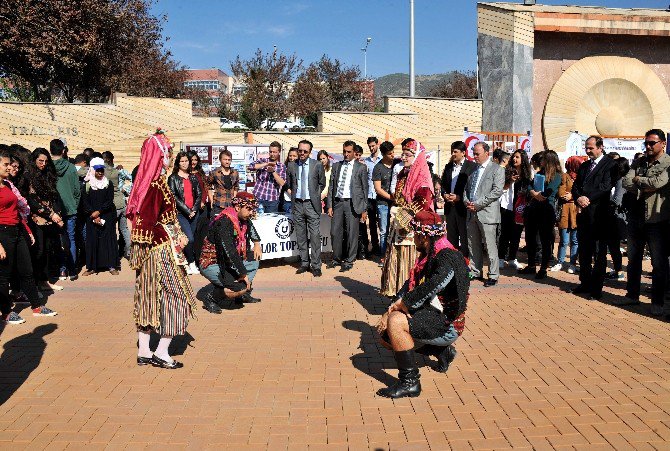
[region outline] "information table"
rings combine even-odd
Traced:
[[[261,239],[262,253],[263,251],[262,260],[267,260],[300,255],[299,254],[296,238],[294,221],[291,214],[283,214],[267,213],[258,216],[253,223]],[[330,237],[331,218],[326,214],[321,214],[320,227],[322,246],[322,252],[332,252]]]

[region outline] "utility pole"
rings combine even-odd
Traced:
[[[414,59],[414,0],[410,0],[410,31],[409,67],[409,96],[414,98],[415,94],[415,82]]]

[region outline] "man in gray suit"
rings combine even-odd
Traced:
[[[287,172],[287,181],[292,203],[292,213],[296,230],[296,238],[300,256],[301,266],[295,273],[301,274],[311,270],[312,274],[316,277],[322,276],[321,265],[321,248],[320,219],[322,211],[321,194],[326,184],[324,166],[319,162],[309,157],[312,150],[312,142],[303,139],[298,145],[298,161],[288,163]]]
[[[343,151],[344,161],[335,163],[332,169],[328,195],[326,199],[329,215],[332,219],[331,226],[331,236],[333,252],[333,261],[326,267],[331,268],[341,264],[340,273],[350,270],[357,255],[359,223],[367,219],[367,203],[368,187],[367,166],[356,161],[354,153],[356,143],[349,140],[343,143]]]
[[[490,262],[487,280],[483,283],[486,288],[497,284],[499,273],[499,265],[497,243],[499,226],[501,221],[500,206],[500,198],[503,192],[505,175],[504,169],[490,159],[490,146],[483,142],[478,142],[473,148],[474,161],[478,166],[468,178],[463,198],[467,211],[467,225],[468,245],[470,256],[470,272],[472,278],[482,279],[483,269],[483,244],[485,244]]]

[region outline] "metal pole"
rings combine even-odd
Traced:
[[[410,80],[409,89],[409,96],[414,98],[415,94],[415,83],[414,60],[414,0],[410,0],[410,41],[409,64],[409,76]]]
[[[364,50],[364,79],[368,80],[367,79],[367,45],[366,48]]]

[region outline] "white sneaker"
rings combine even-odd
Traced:
[[[506,261],[501,259],[500,261],[499,259],[499,268],[500,270],[504,269],[507,265],[507,263]]]
[[[563,269],[563,265],[562,263],[558,263],[558,264],[553,265],[549,270],[553,272],[561,271]]]
[[[659,316],[663,315],[663,306],[657,305],[655,304],[651,304],[651,315],[655,316]]]
[[[515,259],[507,264],[516,270],[518,270],[522,268],[522,265],[517,261],[519,260]]]
[[[187,274],[192,275],[200,274],[199,273],[199,271],[194,262],[193,262],[188,265],[187,266]]]
[[[574,274],[578,273],[578,270],[576,266],[571,264],[568,267],[567,272],[570,274]]]

